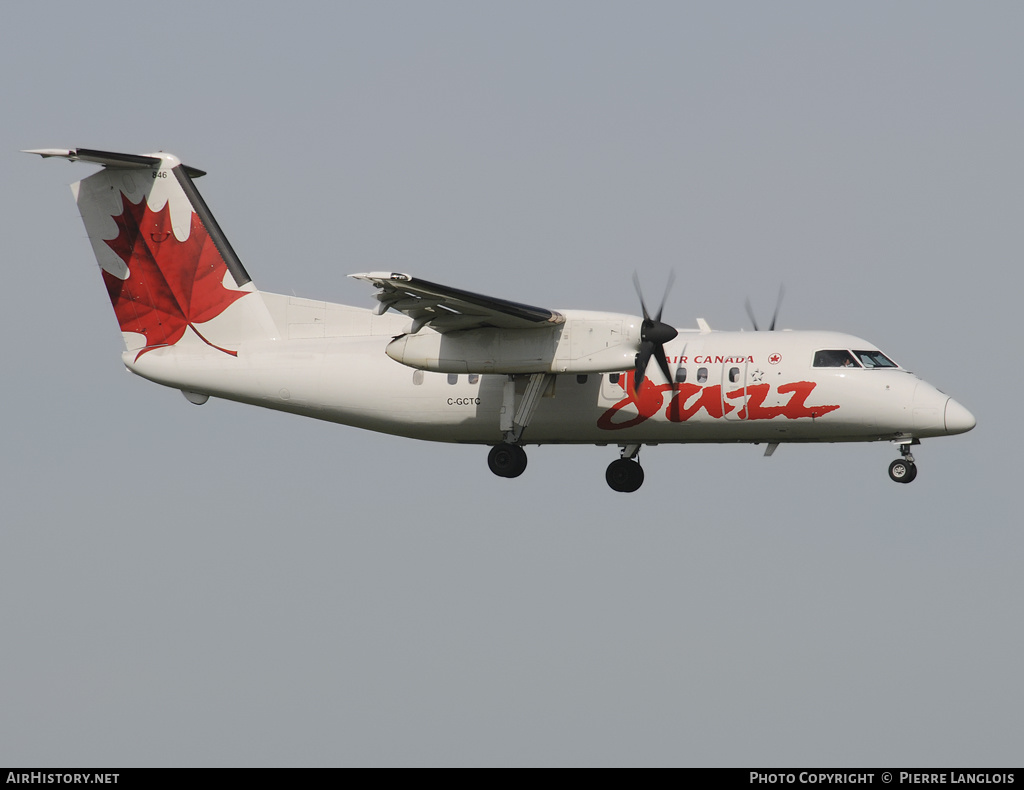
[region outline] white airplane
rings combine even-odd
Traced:
[[[640,297],[643,315],[549,309],[484,296],[390,271],[350,275],[377,289],[374,310],[258,291],[193,183],[202,173],[167,153],[136,155],[81,149],[36,149],[28,153],[102,165],[101,171],[71,185],[125,341],[123,362],[132,373],[179,390],[195,405],[217,397],[410,438],[491,446],[487,464],[498,477],[518,477],[528,464],[524,444],[613,444],[621,451],[607,468],[606,480],[614,491],[632,492],[645,478],[637,456],[642,446],[663,443],[764,443],[769,457],[781,443],[890,441],[902,455],[888,466],[891,480],[908,484],[918,475],[911,448],[925,438],[963,433],[975,427],[975,418],[964,406],[900,366],[867,341],[845,334],[817,331],[713,332],[702,318],[695,329],[677,329],[660,320],[664,303],[652,317]]]

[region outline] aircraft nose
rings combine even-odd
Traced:
[[[948,398],[945,407],[945,427],[947,432],[953,434],[967,432],[974,428],[976,424],[975,418],[968,409],[952,398]]]

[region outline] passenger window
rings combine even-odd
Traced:
[[[458,380],[458,374],[454,373],[450,373],[446,375],[448,384],[453,385],[457,384]]]
[[[422,385],[424,380],[424,371],[420,370],[414,370],[413,375],[413,381],[414,385]]]
[[[468,383],[472,385],[476,385],[479,381],[480,375],[475,373],[468,374]]]
[[[740,372],[738,367],[732,367],[729,372],[729,379],[730,383],[738,383],[740,376]]]
[[[829,368],[860,367],[850,352],[846,350],[823,350],[815,353],[813,364],[814,367]]]
[[[675,376],[675,381],[678,383],[685,383],[687,375],[687,371],[685,367],[681,366],[677,368]]]
[[[581,384],[585,384],[588,380],[588,374],[580,374],[576,376],[577,383]]]
[[[608,379],[611,384],[618,384],[620,379],[620,373],[613,373],[609,375]]]
[[[706,382],[708,378],[708,370],[705,366],[698,369],[697,375],[697,379],[698,383],[702,384]]]

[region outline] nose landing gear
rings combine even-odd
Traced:
[[[910,483],[917,477],[917,467],[913,462],[909,462],[902,459],[897,459],[890,464],[889,469],[889,475],[892,480],[899,483]]]
[[[910,483],[917,477],[917,468],[912,454],[910,450],[912,442],[904,442],[899,445],[902,458],[894,461],[889,465],[888,472],[891,479],[896,482],[901,483]]]

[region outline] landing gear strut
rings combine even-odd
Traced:
[[[507,443],[503,443],[492,447],[488,455],[488,466],[495,475],[506,478],[514,478],[520,476],[527,466],[527,455],[521,446]]]
[[[520,402],[516,404],[516,376],[512,375],[507,376],[503,389],[503,399],[499,421],[499,426],[505,441],[492,447],[488,456],[488,466],[495,475],[506,478],[514,478],[519,476],[525,471],[527,464],[527,455],[519,443],[535,412],[546,389],[553,383],[554,378],[551,374],[537,373],[530,375]]]
[[[621,457],[608,465],[606,473],[606,480],[608,484],[614,491],[629,493],[634,492],[640,488],[644,481],[644,472],[637,459],[640,445],[623,445],[621,449]]]
[[[889,466],[888,472],[891,479],[896,482],[901,483],[910,483],[917,477],[917,468],[911,450],[911,443],[907,442],[899,445],[902,458],[893,461]]]

